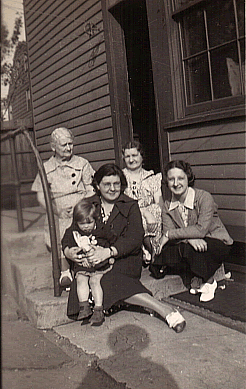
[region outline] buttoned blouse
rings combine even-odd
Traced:
[[[70,206],[74,207],[78,201],[85,197],[86,193],[86,186],[91,184],[94,171],[89,162],[85,159],[74,154],[70,160],[71,161],[59,162],[53,155],[49,160],[44,163],[44,168],[46,172],[52,198],[57,208],[60,209]],[[38,174],[32,186],[32,190],[38,192],[43,190],[41,182],[40,175]]]
[[[68,207],[74,208],[75,205],[86,196],[87,190],[87,186],[91,185],[94,171],[89,162],[82,157],[73,155],[71,160],[60,163],[53,155],[49,160],[44,163],[44,168],[46,172],[51,194],[53,204],[56,208],[59,211]],[[72,219],[72,213],[70,217],[59,217],[55,214],[55,220],[57,239],[59,245],[66,229],[71,225]],[[36,177],[31,189],[36,192],[42,192],[43,190],[40,176],[39,173]],[[47,214],[44,223],[44,229],[45,241],[48,246],[50,246],[50,238]]]

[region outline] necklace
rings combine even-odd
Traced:
[[[101,198],[101,214],[103,222],[104,223],[106,223],[107,222],[109,218],[111,213],[114,206],[114,204],[110,205],[110,206],[106,212],[106,210],[105,203],[104,205]]]

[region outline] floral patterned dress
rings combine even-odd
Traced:
[[[159,240],[161,236],[162,228],[162,224],[161,209],[160,205],[155,203],[154,194],[161,189],[162,174],[160,173],[155,174],[153,170],[147,171],[144,169],[141,170],[140,177],[140,181],[134,181],[129,173],[128,169],[124,168],[123,171],[127,180],[128,187],[126,189],[124,193],[130,197],[138,201],[138,202],[142,216],[144,230],[145,232],[145,236],[150,236],[151,242],[154,249],[156,252],[156,247]],[[148,223],[148,221],[144,215],[144,210],[149,211],[153,215],[155,219],[155,223]],[[145,257],[149,257],[148,253],[144,250]],[[148,260],[150,258],[145,258]]]

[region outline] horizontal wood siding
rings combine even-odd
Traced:
[[[15,137],[15,144],[17,164],[18,173],[21,184],[20,190],[22,194],[22,207],[37,206],[38,204],[34,191],[30,196],[31,185],[37,173],[37,165],[35,156],[27,139],[23,134],[20,134]],[[10,142],[8,138],[7,140],[1,142],[1,208],[6,209],[15,208],[15,180],[13,167],[10,150]],[[33,140],[33,134],[31,131],[30,134]]]
[[[20,180],[26,180],[35,178],[37,171],[37,167],[35,157],[33,152],[28,141],[24,135],[20,134],[15,137],[15,144],[17,163],[18,173]],[[1,182],[5,184],[5,183],[14,182],[13,169],[10,150],[10,140],[6,140],[1,143]],[[31,131],[29,135],[33,138]]]
[[[76,2],[53,0],[24,0],[26,22],[34,113],[34,124],[37,146],[43,160],[48,159],[51,154],[49,140],[49,136],[53,129],[59,126],[65,126],[73,131],[75,138],[75,153],[88,159],[95,169],[107,162],[114,162],[115,156],[110,101],[102,13],[100,0],[88,0]]]
[[[32,120],[32,111],[27,107],[26,92],[28,88],[29,90],[29,84],[26,89],[24,85],[18,88],[18,94],[14,99],[11,104],[12,105],[13,115],[14,120],[17,122],[18,119],[21,119]]]
[[[245,190],[245,124],[243,120],[215,125],[201,126],[183,130],[171,131],[169,133],[170,155],[171,159],[181,159],[187,161],[192,165],[196,178],[195,187],[210,191],[219,207],[219,213],[223,222],[225,223],[234,240],[245,242],[245,229],[246,213]]]

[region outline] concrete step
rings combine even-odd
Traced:
[[[68,293],[64,291],[60,297],[53,297],[53,290],[49,288],[45,288],[25,293],[19,293],[19,305],[25,313],[30,321],[39,329],[48,329],[71,322],[71,320],[66,316]],[[167,297],[171,294],[181,292],[186,290],[179,276],[167,276],[163,279],[159,280],[155,280],[150,277],[147,269],[144,269],[141,281],[148,289],[152,291],[153,295],[159,299]]]
[[[53,327],[69,323],[71,320],[67,317],[66,313],[67,309],[67,305],[68,293],[64,291],[60,297],[54,297],[53,290],[46,288],[30,292],[24,295],[21,299],[23,303],[22,308],[30,321],[39,329],[52,329]]]
[[[13,260],[11,264],[12,273],[15,281],[17,285],[21,286],[24,290],[26,294],[37,290],[46,288],[51,289],[53,288],[52,263],[50,259],[44,256],[29,258],[28,256],[24,259],[20,259],[17,261]]]
[[[4,251],[10,265],[12,278],[15,291],[15,298],[22,313],[27,316],[32,323],[38,328],[43,329],[49,329],[59,325],[65,324],[70,322],[66,315],[66,309],[68,293],[64,291],[60,297],[54,297],[53,287],[52,266],[50,257],[50,253],[46,250],[43,239],[43,235],[36,231],[17,234],[6,235],[3,243]],[[153,295],[159,299],[181,291],[186,290],[179,276],[167,276],[163,279],[159,280],[150,277],[148,269],[143,269],[142,281],[145,286],[152,291]]]
[[[48,329],[71,322],[66,315],[66,310],[68,293],[64,291],[60,297],[54,297],[51,255],[45,246],[44,237],[42,226],[38,225],[31,229],[21,233],[5,231],[2,238],[3,258],[4,264],[9,266],[10,276],[13,286],[15,299],[23,315],[27,316],[32,323],[38,328],[43,329]],[[148,269],[143,269],[142,282],[158,299],[186,290],[180,277],[176,276],[166,276],[164,279],[156,280],[150,276]]]
[[[71,322],[66,315],[66,309],[68,296],[68,292],[63,292],[60,297],[54,297],[51,255],[46,248],[44,241],[43,227],[44,211],[39,208],[29,208],[24,211],[25,224],[26,232],[18,233],[18,229],[15,211],[5,211],[1,213],[2,218],[1,222],[2,240],[2,293],[5,293],[14,298],[18,305],[23,315],[27,316],[32,323],[38,328],[43,329],[48,329]],[[144,285],[148,288],[157,299],[161,299],[186,290],[181,278],[176,275],[166,275],[164,279],[156,280],[151,277],[148,269],[143,269],[141,280]],[[223,269],[218,272],[218,279],[223,279],[224,273]]]
[[[62,325],[71,322],[66,315],[68,293],[64,291],[60,297],[54,297],[51,256],[44,244],[43,233],[36,230],[22,233],[5,234],[3,242],[4,254],[5,259],[10,263],[11,275],[15,291],[15,299],[19,306],[21,311],[37,328],[44,329],[50,329],[56,326]],[[148,269],[143,269],[141,280],[144,285],[152,292],[153,296],[160,300],[174,294],[182,292],[186,290],[181,278],[176,275],[166,275],[163,279],[157,280],[151,277]],[[224,275],[223,270],[218,278]]]

